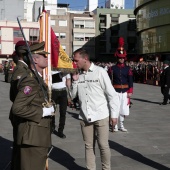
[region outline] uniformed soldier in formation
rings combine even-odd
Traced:
[[[118,122],[116,126],[114,127],[113,131],[117,131],[120,130],[124,132],[127,132],[127,130],[124,126],[124,122],[125,116],[127,116],[129,115],[130,97],[132,96],[133,90],[133,76],[131,68],[128,66],[126,66],[124,62],[125,62],[126,56],[127,55],[125,50],[123,46],[124,46],[124,40],[121,36],[119,39],[119,46],[115,53],[115,57],[117,57],[117,63],[116,65],[112,67],[112,82],[114,89],[115,87],[116,92],[118,92],[120,104],[119,107],[120,109]]]
[[[47,67],[48,64],[46,54],[48,53],[44,49],[45,42],[41,42],[43,43],[34,44],[30,46],[31,51],[33,59],[34,65],[31,62],[30,66],[33,71],[28,74],[22,75],[17,85],[19,91],[12,106],[12,112],[17,118],[18,125],[17,138],[17,144],[20,148],[20,157],[18,157],[20,163],[16,170],[44,170],[48,152],[48,150],[51,145],[51,120],[54,113],[54,108],[52,104],[50,104],[46,107],[48,95],[48,90],[47,86],[42,79],[43,69]]]
[[[161,92],[163,95],[163,102],[159,105],[166,105],[168,101],[169,100],[170,100],[169,90],[170,88],[170,68],[169,66],[170,62],[167,60],[166,59],[163,63],[163,72],[161,74],[160,78],[161,88]]]
[[[15,46],[15,50],[12,56],[13,56],[13,60],[16,64],[16,67],[15,67],[11,77],[10,86],[10,98],[11,102],[15,102],[14,101],[18,92],[18,90],[17,86],[18,82],[22,76],[24,74],[28,74],[30,71],[27,64],[28,58],[27,50],[25,41],[18,41]],[[13,115],[11,111],[10,110],[9,120],[10,118],[13,128],[13,148],[12,152],[11,167],[12,170],[18,165],[19,149],[19,147],[17,147],[17,120],[16,116]]]

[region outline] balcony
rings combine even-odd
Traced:
[[[99,23],[99,28],[106,28],[106,23]]]

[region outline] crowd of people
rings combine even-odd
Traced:
[[[143,83],[150,84],[151,80],[153,82],[151,83],[158,82],[154,84],[156,85],[160,85],[160,76],[163,71],[163,61],[159,67],[158,64],[158,63],[154,61],[141,61],[137,62],[131,61],[125,61],[125,64],[131,68],[133,73],[133,81],[137,83]],[[115,62],[106,62],[108,63],[100,62],[96,62],[95,64],[102,67],[107,71],[110,77],[110,68],[114,66],[117,63]]]

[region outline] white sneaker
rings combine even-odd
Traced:
[[[127,132],[128,130],[123,127],[119,128],[119,130],[123,132]]]
[[[118,132],[118,128],[116,126],[113,130],[114,132]]]
[[[115,125],[113,131],[114,132],[118,132],[118,127],[119,126]]]

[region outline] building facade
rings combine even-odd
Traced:
[[[96,16],[96,36],[95,40],[96,54],[96,58],[97,60],[106,61],[112,61],[116,59],[112,56],[114,56],[114,52],[115,52],[118,46],[118,41],[119,37],[123,37],[125,42],[125,46],[124,46],[127,52],[129,57],[132,57],[137,54],[137,46],[136,25],[136,21],[134,13],[133,15],[133,10],[116,9],[98,8],[97,8],[95,12]]]
[[[20,40],[23,40],[23,36],[20,30],[18,23],[15,21],[0,21],[0,56],[1,60],[6,58],[11,57],[12,54],[15,48],[15,44]],[[37,22],[29,22],[21,21],[21,26],[22,24],[23,31],[27,40],[31,42],[37,42],[39,39],[39,23]]]
[[[137,33],[139,36],[139,52],[140,54],[150,58],[150,57],[154,58],[159,57],[163,60],[170,55],[170,50],[169,46],[170,42],[170,5],[169,0],[159,0],[155,1],[151,0],[136,0],[136,6],[134,12],[136,16],[137,26]]]
[[[73,13],[69,16],[71,16],[70,20],[72,21],[71,25],[72,29],[72,33],[70,38],[71,38],[72,45],[72,49],[71,53],[72,53],[79,48],[83,48],[87,49],[92,59],[96,58],[95,57],[95,18],[92,14],[92,17],[89,12],[86,12],[82,14],[73,14]]]
[[[125,0],[110,0],[106,1],[105,7],[107,8],[114,9],[124,9],[125,7]]]

